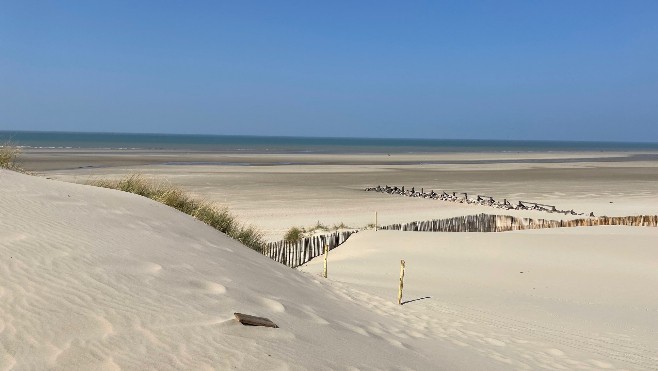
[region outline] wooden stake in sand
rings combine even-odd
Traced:
[[[328,259],[329,247],[327,243],[325,246],[324,260],[323,269],[323,277],[326,278],[327,278],[327,261]]]
[[[375,231],[379,230],[378,229],[378,215],[376,211],[375,216]]]
[[[402,303],[403,287],[403,283],[405,267],[405,261],[401,259],[400,266],[400,279],[399,283],[398,300],[398,304],[401,305]]]

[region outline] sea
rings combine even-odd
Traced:
[[[658,143],[573,141],[511,140],[434,139],[355,138],[301,137],[275,136],[210,135],[170,134],[101,133],[76,132],[0,131],[0,145],[5,143],[24,148],[49,149],[93,149],[126,150],[181,151],[224,153],[267,153],[284,154],[305,153],[328,154],[345,153],[349,154],[368,153],[432,153],[465,152],[611,152],[658,151]]]

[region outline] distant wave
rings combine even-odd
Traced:
[[[593,152],[658,151],[658,143],[601,142],[482,140],[442,139],[403,139],[291,137],[208,135],[138,134],[116,133],[33,132],[16,131],[0,131],[0,143],[8,141],[22,148],[43,149],[80,149],[125,150],[202,151],[220,153],[258,153],[287,154],[359,153],[392,154],[482,152],[515,153],[580,151]]]

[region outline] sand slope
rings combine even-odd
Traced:
[[[380,301],[377,312],[350,290],[282,266],[241,245],[192,218],[159,204],[131,194],[0,171],[0,362],[0,369],[274,369],[432,369],[439,366],[449,368],[481,368],[488,364],[486,357],[452,355],[450,347],[428,352],[414,343],[425,335],[407,326],[405,315],[391,302]],[[270,317],[281,329],[243,327],[232,318],[235,311]]]
[[[374,231],[357,233],[329,255],[329,278],[366,293],[373,298],[396,297],[400,258],[406,259],[405,294],[405,316],[427,319],[418,330],[439,348],[451,343],[462,347],[462,355],[471,352],[491,358],[491,365],[506,364],[512,369],[658,369],[658,244],[658,228],[636,227],[592,227],[499,233],[441,233]],[[322,261],[316,259],[300,269],[316,275],[322,270]]]
[[[330,254],[330,280],[320,279],[321,261],[313,261],[300,272],[275,263],[188,216],[136,195],[0,171],[0,369],[363,369],[461,370],[658,368],[658,298],[657,233],[656,229],[602,227],[495,234],[456,234],[389,232],[361,232]],[[281,326],[277,329],[242,327],[232,318],[235,311],[269,317]],[[399,258],[408,260],[405,299],[414,301],[399,307],[395,303]]]

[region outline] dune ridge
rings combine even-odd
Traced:
[[[0,176],[0,251],[3,256],[0,266],[0,369],[228,369],[336,369],[349,365],[360,368],[395,369],[426,369],[436,364],[451,362],[420,351],[404,335],[406,325],[394,306],[390,315],[370,311],[356,299],[357,295],[283,266],[238,243],[197,220],[158,203],[128,193],[48,180],[1,170]],[[232,316],[235,311],[265,316],[275,321],[280,329],[249,328],[238,324]],[[375,326],[381,329],[377,334],[358,330],[363,326]]]

